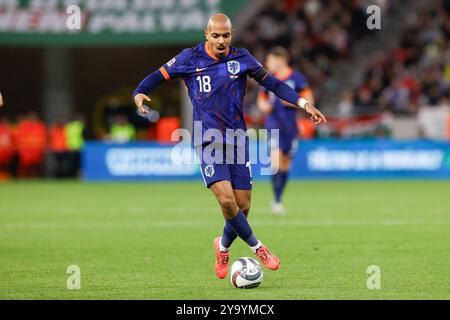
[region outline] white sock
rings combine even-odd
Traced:
[[[253,246],[251,246],[251,248],[255,254],[257,250],[262,246],[260,241],[258,239],[258,241],[257,245]]]
[[[229,250],[229,248],[223,246],[221,241],[221,237],[219,240],[219,250],[223,252],[228,252]]]

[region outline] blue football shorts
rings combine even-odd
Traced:
[[[239,147],[235,145],[217,144],[212,143],[196,147],[195,149],[201,165],[201,171],[206,187],[210,188],[215,182],[226,180],[230,181],[233,189],[242,190],[252,190],[252,183],[251,164],[249,158],[249,147],[247,141],[244,146]]]

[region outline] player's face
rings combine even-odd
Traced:
[[[278,72],[283,65],[284,61],[279,57],[269,54],[266,59],[266,65],[267,71],[268,71],[273,74]]]
[[[226,57],[227,49],[230,47],[232,39],[232,30],[229,24],[214,24],[208,27],[205,31],[205,35],[208,42],[210,50],[219,58],[223,58]]]

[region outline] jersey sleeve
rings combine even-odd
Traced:
[[[188,66],[189,62],[190,50],[189,48],[182,51],[176,56],[162,66],[159,70],[166,80],[170,80],[169,79],[183,76],[187,71]]]
[[[245,53],[246,57],[245,57],[247,65],[247,72],[249,76],[259,82],[263,80],[267,77],[269,73],[265,70],[260,62],[251,54],[245,49],[243,49]]]

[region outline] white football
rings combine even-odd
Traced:
[[[259,286],[263,279],[263,270],[260,265],[255,259],[247,257],[242,257],[233,262],[231,269],[230,280],[233,285],[238,288],[255,288]]]

